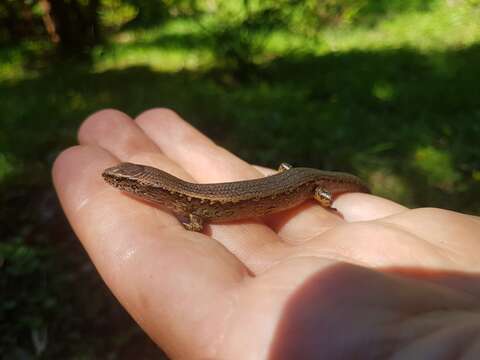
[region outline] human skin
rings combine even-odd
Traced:
[[[391,201],[368,194],[353,193],[341,195],[333,205],[339,212],[325,210],[312,200],[294,209],[262,218],[206,226],[204,233],[187,232],[172,214],[126,195],[106,184],[100,176],[103,169],[126,161],[154,166],[189,181],[216,182],[252,179],[272,172],[268,169],[252,166],[215,144],[172,111],[165,109],[153,109],[143,113],[134,120],[117,110],[104,110],[91,115],[79,129],[79,145],[66,150],[58,156],[53,168],[54,183],[63,208],[73,228],[105,282],[126,309],[155,342],[173,359],[382,359],[480,359],[480,284],[478,273],[480,266],[480,218],[435,208],[408,209]]]

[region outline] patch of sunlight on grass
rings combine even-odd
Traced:
[[[128,48],[119,48],[115,50],[111,50],[101,55],[96,57],[94,68],[95,72],[101,72],[113,69],[123,69],[132,66],[138,66],[142,65],[150,67],[155,70],[166,72],[175,72],[183,70],[196,70],[200,68],[205,68],[211,65],[213,61],[213,57],[211,53],[205,50],[201,51],[190,51],[187,49],[163,49],[156,47],[143,47],[139,46]]]
[[[75,110],[73,111],[78,111],[86,109],[88,106],[88,101],[82,93],[74,92],[70,92],[72,93],[68,94],[69,104],[70,109]]]
[[[175,19],[171,19],[160,25],[147,28],[141,28],[136,30],[126,31],[119,34],[117,36],[121,36],[126,33],[136,42],[151,43],[160,40],[164,37],[173,35],[175,36],[190,35],[201,34],[206,31],[205,27],[202,20],[197,20],[177,18]]]
[[[25,77],[27,72],[25,70],[23,65],[24,59],[23,55],[19,49],[11,49],[9,53],[4,54],[0,54],[0,81],[15,80],[19,80]]]
[[[474,170],[472,174],[473,181],[474,179],[476,182],[480,182],[480,170]]]
[[[204,27],[202,23],[202,19],[198,20],[191,19],[187,18],[177,18],[166,22],[160,29],[163,34],[187,34],[198,33],[204,31]]]
[[[136,39],[136,35],[134,32],[128,31],[123,31],[125,32],[121,32],[112,36],[112,41],[117,44],[128,44],[133,43]]]
[[[425,177],[430,185],[446,190],[452,190],[454,186],[461,178],[461,176],[455,168],[450,154],[446,151],[435,148],[431,146],[425,146],[417,149],[412,160],[414,167],[420,171]]]
[[[270,53],[279,54],[286,54],[292,51],[310,52],[308,53],[317,52],[319,48],[322,47],[323,42],[320,37],[310,37],[308,38],[301,34],[296,34],[286,31],[273,31],[268,37],[265,41],[265,50]]]
[[[112,45],[105,47],[97,47],[94,53],[94,68],[97,73],[111,69],[121,69],[131,66],[137,66],[141,65],[150,67],[154,70],[168,72],[175,72],[186,69],[191,70],[203,69],[212,65],[213,61],[212,52],[202,43],[205,30],[198,21],[187,19],[172,19],[161,25],[146,29],[141,29],[121,32],[112,38]]]
[[[372,92],[373,96],[380,100],[385,102],[390,101],[393,99],[395,93],[394,90],[393,86],[389,83],[385,82],[378,82],[373,85]]]
[[[372,193],[379,196],[388,198],[392,200],[397,201],[403,204],[408,204],[412,203],[412,194],[408,187],[400,177],[394,174],[388,169],[379,169],[370,173],[367,178],[368,182],[371,186]]]
[[[0,81],[16,81],[34,78],[39,74],[37,69],[31,68],[27,68],[25,65],[27,61],[26,53],[33,57],[33,54],[39,54],[51,48],[51,46],[48,42],[28,40],[29,41],[24,41],[18,44],[14,47],[13,46],[0,49]]]
[[[102,3],[102,7],[100,8],[99,15],[102,24],[110,28],[119,28],[136,17],[138,13],[138,9],[132,5],[118,0],[104,0]]]
[[[400,14],[392,18],[387,18],[372,28],[352,27],[339,29],[329,28],[323,32],[324,39],[327,43],[330,51],[347,51],[353,49],[374,49],[410,47],[422,50],[433,50],[444,49],[449,47],[468,46],[480,40],[480,8],[474,8],[465,4],[458,3],[449,5],[447,1],[440,1],[430,12],[420,12],[412,11]]]
[[[3,81],[12,80],[17,80],[25,77],[25,72],[23,68],[21,63],[0,63],[0,81],[5,80]]]
[[[338,28],[328,27],[314,35],[307,36],[286,30],[273,31],[265,38],[259,42],[264,50],[263,61],[269,61],[273,58],[295,52],[306,52],[319,55],[335,51],[348,51],[354,49],[365,50],[408,47],[426,51],[450,47],[467,46],[480,40],[480,9],[462,4],[449,5],[447,1],[439,1],[429,12],[413,11],[405,12],[392,17],[387,17],[372,28],[357,26]],[[220,19],[213,14],[208,14],[198,19],[173,18],[160,25],[146,29],[139,29],[123,32],[113,37],[111,47],[100,47],[95,56],[95,70],[99,72],[111,69],[118,69],[141,65],[148,66],[158,71],[175,72],[185,69],[190,70],[204,69],[215,65],[215,57],[209,45],[209,36],[217,29]],[[374,96],[385,101],[394,95],[391,88],[384,84],[379,84],[374,90]],[[442,66],[442,58],[433,59],[440,70]]]

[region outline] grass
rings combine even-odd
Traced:
[[[131,349],[142,349],[144,358],[156,358],[158,352],[121,309],[100,280],[66,224],[51,188],[49,170],[57,153],[75,142],[75,132],[82,120],[92,112],[105,107],[115,107],[133,116],[150,107],[163,106],[174,109],[222,145],[251,162],[274,167],[283,160],[298,165],[349,171],[360,175],[370,183],[374,192],[410,206],[437,206],[470,213],[479,213],[480,179],[480,107],[478,99],[480,78],[480,35],[479,10],[459,2],[449,5],[443,1],[434,1],[428,9],[405,11],[384,16],[374,23],[324,28],[308,34],[296,28],[273,29],[266,34],[248,34],[254,46],[250,59],[256,64],[248,79],[241,79],[227,66],[223,57],[236,44],[220,42],[215,36],[225,28],[214,12],[199,19],[174,18],[158,26],[125,31],[112,36],[108,44],[94,48],[89,62],[65,61],[43,56],[50,49],[42,42],[28,42],[0,49],[0,218],[6,220],[1,227],[0,261],[7,276],[0,279],[0,291],[10,299],[0,305],[0,327],[0,352],[30,356],[92,358],[97,357],[128,358]],[[86,305],[85,293],[97,300]],[[48,334],[44,349],[39,339]]]
[[[476,9],[461,3],[449,6],[441,1],[437,1],[428,12],[408,12],[380,22],[373,28],[360,27],[353,29],[329,29],[323,34],[328,46],[328,51],[348,51],[354,49],[369,49],[374,50],[387,49],[410,48],[426,54],[432,51],[444,51],[450,48],[466,47],[476,44],[480,39],[480,24],[477,20],[480,13],[480,9]]]

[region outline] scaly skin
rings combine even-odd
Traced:
[[[204,222],[221,222],[261,216],[285,210],[297,206],[306,200],[314,198],[323,206],[329,207],[334,197],[341,193],[350,192],[370,192],[358,177],[346,173],[332,172],[309,168],[293,168],[285,163],[281,165],[277,174],[258,179],[223,183],[201,184],[187,182],[158,169],[148,166],[129,163],[122,163],[116,166],[106,169],[102,175],[106,182],[119,189],[167,208],[178,216],[187,230],[202,231]]]

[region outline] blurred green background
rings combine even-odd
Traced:
[[[50,168],[57,153],[76,142],[76,130],[84,117],[101,108],[114,107],[134,116],[151,107],[170,107],[226,148],[251,162],[275,168],[282,160],[297,165],[352,172],[366,179],[375,193],[410,206],[436,206],[474,214],[480,213],[480,0],[282,0],[278,1],[160,0],[1,0],[0,7],[0,354],[9,359],[97,359],[161,358],[160,350],[142,333],[108,291],[69,228],[58,205],[50,180]]]

